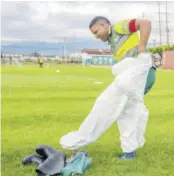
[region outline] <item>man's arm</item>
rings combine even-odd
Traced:
[[[146,50],[146,45],[148,41],[150,35],[151,29],[151,22],[148,20],[146,20],[142,19],[144,20],[138,19],[135,20],[135,25],[136,31],[139,30],[140,32],[140,40],[139,49],[139,53],[145,52]]]

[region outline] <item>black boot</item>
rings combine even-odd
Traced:
[[[49,146],[43,145],[39,145],[41,146],[36,147],[36,153],[40,155],[30,155],[25,157],[22,162],[24,165],[28,165],[33,163],[37,164],[37,166],[36,170],[35,170],[38,175],[39,176],[59,176],[57,175],[61,174],[62,170],[65,166],[66,162],[66,155],[62,152],[55,149]]]
[[[60,174],[65,165],[66,160],[66,156],[63,152],[59,151],[56,150],[51,147],[45,145],[41,145],[36,148],[36,152],[42,157],[45,158],[45,161],[40,165],[36,168],[36,172],[39,174],[51,175],[51,176],[56,174]]]
[[[44,162],[45,159],[43,157],[33,154],[34,155],[29,155],[24,158],[22,162],[24,165],[28,165],[33,163],[39,165]]]

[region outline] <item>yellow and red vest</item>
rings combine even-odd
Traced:
[[[108,42],[111,47],[111,51],[113,55],[117,62],[126,57],[133,57],[138,55],[138,46],[140,41],[139,36],[137,32],[131,33],[129,30],[128,23],[129,25],[129,20],[123,20],[125,21],[121,21],[110,27],[110,31],[108,39]]]

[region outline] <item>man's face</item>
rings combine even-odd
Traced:
[[[97,23],[90,28],[91,32],[95,35],[96,38],[101,40],[105,42],[105,41],[109,40],[108,39],[109,25],[102,23]]]

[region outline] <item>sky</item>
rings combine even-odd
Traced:
[[[87,1],[58,1],[44,1],[40,2],[28,1],[3,1],[1,5],[1,41],[37,41],[56,42],[60,41],[64,39],[64,37],[69,38],[73,38],[77,41],[81,39],[93,39],[94,37],[89,30],[88,26],[93,17],[98,15],[106,17],[113,23],[126,19],[139,18],[145,18],[151,20],[152,24],[152,32],[150,38],[150,42],[159,42],[159,36],[158,9],[158,5],[157,1],[149,2],[127,2],[101,1],[103,2],[95,1],[91,2]],[[168,22],[169,20],[168,26],[170,33],[170,43],[174,43],[174,21],[171,19],[174,19],[174,12],[172,11],[174,8],[174,2],[168,2]],[[163,22],[161,23],[163,36],[162,37],[163,43],[167,42],[166,41],[166,27],[165,23],[166,17],[164,13],[165,11],[165,2],[160,2],[160,8],[162,13],[160,17]]]

